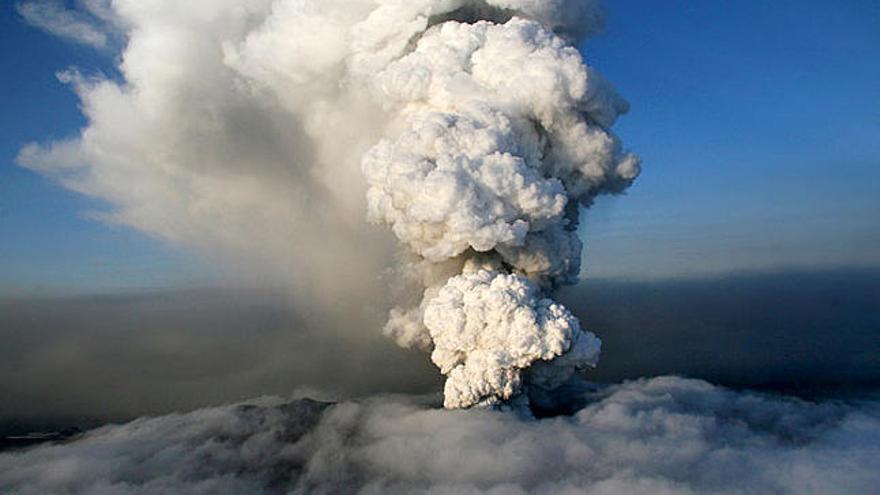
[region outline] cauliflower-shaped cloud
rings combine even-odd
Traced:
[[[576,369],[596,365],[601,342],[593,335],[582,330],[577,320],[564,306],[540,295],[535,286],[524,277],[512,274],[501,274],[487,270],[478,271],[453,277],[425,307],[424,320],[434,344],[431,359],[447,377],[444,403],[445,407],[466,407],[509,399],[522,391],[522,371],[538,361],[551,362],[562,355],[568,358],[562,367],[545,367],[541,383],[562,382]],[[567,376],[553,377],[558,373]]]

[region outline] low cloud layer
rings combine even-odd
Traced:
[[[0,491],[21,495],[56,493],[107,494],[202,494],[222,492],[248,494],[302,493],[561,494],[817,494],[866,494],[880,485],[880,403],[852,405],[808,402],[725,390],[701,381],[662,376],[618,385],[583,395],[588,404],[573,415],[533,420],[493,410],[443,411],[436,400],[401,397],[381,397],[327,406],[312,402],[271,399],[149,419],[98,429],[71,443],[0,455]]]

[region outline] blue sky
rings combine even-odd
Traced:
[[[585,46],[587,58],[608,76],[632,104],[632,112],[618,123],[617,131],[644,159],[644,172],[627,196],[604,201],[587,215],[588,271],[598,276],[673,276],[793,267],[823,268],[875,265],[880,261],[880,34],[880,5],[875,2],[646,2],[621,0],[607,3],[610,16],[606,33]]]
[[[663,278],[762,270],[880,265],[880,4],[870,1],[826,2],[811,1],[667,2],[620,0],[606,3],[610,18],[604,34],[583,46],[589,62],[606,75],[632,104],[632,112],[620,120],[615,130],[643,159],[644,173],[625,197],[603,198],[585,215],[586,267],[591,276],[615,278]],[[102,290],[211,283],[217,277],[213,268],[190,254],[126,228],[104,226],[83,214],[98,205],[13,164],[22,144],[74,135],[83,124],[74,94],[55,79],[55,72],[75,64],[87,72],[113,73],[113,55],[63,42],[21,23],[10,3],[4,3],[0,17],[0,97],[4,109],[0,118],[0,291]]]

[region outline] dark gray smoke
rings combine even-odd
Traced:
[[[0,433],[96,425],[102,422],[232,402],[262,394],[287,395],[299,386],[319,389],[336,397],[360,396],[386,391],[431,393],[439,390],[440,382],[432,366],[417,353],[403,351],[376,332],[355,332],[337,327],[299,307],[293,307],[284,292],[233,290],[194,290],[108,296],[6,298],[0,302]],[[880,387],[880,343],[877,339],[880,272],[845,270],[822,272],[786,272],[699,280],[631,283],[589,280],[561,294],[561,300],[604,337],[607,360],[589,378],[605,383],[674,372],[736,387],[768,388],[806,396],[856,394]],[[382,308],[375,308],[376,323],[384,316]],[[347,325],[363,323],[352,317]]]
[[[263,394],[287,395],[300,386],[321,389],[322,395],[350,397],[381,392],[425,392],[440,384],[432,367],[416,354],[403,352],[377,332],[352,332],[350,328],[364,323],[350,318],[342,328],[337,317],[329,321],[292,303],[286,291],[204,290],[174,290],[115,295],[9,298],[0,301],[0,434],[50,428],[81,427],[108,421],[128,420],[144,414],[158,414],[232,402]]]

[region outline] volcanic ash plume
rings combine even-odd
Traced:
[[[385,331],[403,345],[431,349],[431,359],[446,377],[444,406],[454,408],[522,401],[532,389],[552,390],[567,381],[576,370],[596,366],[601,341],[580,327],[577,319],[564,307],[547,296],[555,286],[575,281],[580,269],[581,244],[576,232],[580,205],[588,206],[597,194],[623,191],[639,173],[639,159],[625,151],[609,128],[628,107],[603,78],[585,64],[579,51],[570,43],[572,33],[590,32],[598,16],[586,2],[508,0],[483,2],[421,2],[423,8],[407,26],[419,25],[422,29],[408,34],[409,44],[400,55],[381,62],[383,51],[370,54],[372,63],[371,90],[393,115],[390,135],[368,150],[361,164],[368,183],[368,212],[370,220],[387,224],[415,256],[405,269],[424,286],[423,298],[415,308],[394,308]],[[367,19],[394,19],[419,8],[390,1]],[[579,24],[564,24],[566,17]]]
[[[403,345],[431,350],[433,360],[447,376],[446,406],[461,407],[507,401],[536,388],[552,389],[577,369],[596,364],[600,341],[579,328],[576,318],[547,296],[557,285],[574,281],[579,271],[578,209],[599,194],[624,190],[638,173],[638,162],[608,130],[627,105],[601,76],[585,65],[573,43],[599,26],[598,10],[591,0],[123,0],[71,3],[80,10],[67,12],[59,2],[32,0],[20,4],[19,11],[27,22],[62,37],[116,52],[118,74],[111,78],[68,70],[61,75],[78,93],[88,125],[74,138],[24,147],[17,162],[110,205],[95,216],[227,259],[229,266],[253,266],[291,285],[303,306],[333,315],[379,304],[386,287],[374,285],[387,262],[388,243],[360,220],[366,193],[370,220],[388,225],[412,255],[401,271],[417,285],[416,298],[393,310],[385,331]],[[362,328],[366,315],[335,325],[331,328]]]

